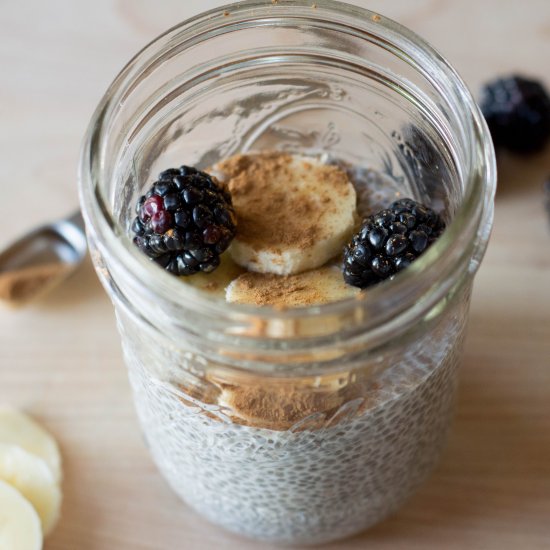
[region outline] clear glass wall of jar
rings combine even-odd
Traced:
[[[352,6],[326,1],[280,1],[276,3],[251,1],[205,13],[170,30],[140,52],[115,79],[94,115],[83,148],[80,170],[81,200],[95,267],[114,305],[138,414],[152,456],[171,486],[188,504],[214,522],[246,536],[287,543],[320,543],[357,533],[387,516],[424,480],[436,462],[449,425],[473,278],[485,249],[492,221],[495,178],[494,155],[485,125],[467,88],[446,61],[419,37],[384,17]],[[361,170],[372,170],[399,195],[415,197],[441,210],[449,225],[443,236],[405,272],[355,298],[327,305],[283,311],[230,304],[197,291],[154,265],[131,243],[129,228],[136,200],[162,168],[184,164],[205,168],[234,153],[270,149],[328,155]]]

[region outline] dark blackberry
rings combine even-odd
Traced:
[[[546,211],[548,220],[550,223],[550,176],[548,176],[543,185],[544,199],[544,204]]]
[[[361,228],[344,250],[344,267],[343,272],[345,282],[353,286],[364,288],[378,283],[385,279],[389,278],[408,266],[430,246],[441,234],[445,227],[443,220],[432,210],[411,199],[406,198],[394,202],[390,207],[364,219]]]
[[[488,124],[495,147],[501,147],[517,153],[531,153],[539,151],[546,145],[550,136],[550,97],[541,83],[518,76],[512,76],[507,78],[497,79],[487,84],[483,89],[480,105],[482,111]]]
[[[220,262],[220,256],[228,247],[235,235],[236,227],[235,215],[230,194],[211,176],[192,167],[183,166],[179,169],[173,168],[163,171],[147,193],[138,200],[136,207],[137,216],[133,221],[131,228],[135,236],[133,241],[142,251],[168,271],[177,275],[191,275],[200,271],[208,273],[216,269]]]

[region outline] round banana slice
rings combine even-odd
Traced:
[[[26,414],[8,407],[0,407],[0,443],[17,445],[30,453],[43,459],[49,467],[57,483],[61,480],[61,457],[57,443],[53,437]]]
[[[214,167],[214,171],[226,182],[231,193],[237,219],[237,233],[229,250],[234,260],[240,265],[251,271],[284,275],[294,274],[320,267],[342,252],[344,246],[351,236],[356,220],[356,193],[345,172],[336,166],[327,165],[314,158],[277,152],[232,156]]]
[[[16,489],[32,504],[41,520],[42,530],[44,535],[48,534],[55,524],[59,516],[61,501],[61,492],[50,470],[45,461],[15,445],[0,444],[0,479],[10,484]]]
[[[356,296],[360,293],[359,289],[345,284],[340,270],[335,267],[327,267],[289,276],[282,276],[249,272],[238,277],[227,287],[226,298],[228,302],[261,306],[268,305],[283,308],[303,307],[307,306],[320,305]]]
[[[0,480],[0,548],[3,550],[40,550],[42,547],[42,535],[39,517],[32,505],[23,497],[21,493],[7,483]]]

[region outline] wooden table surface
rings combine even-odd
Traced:
[[[495,228],[489,248],[475,285],[456,421],[444,459],[428,483],[392,518],[359,537],[325,548],[332,549],[550,549],[550,227],[544,215],[542,181],[550,171],[550,150],[533,158],[501,157]],[[35,414],[58,438],[64,455],[65,471],[63,518],[46,545],[46,550],[195,550],[268,548],[225,533],[194,514],[174,496],[154,467],[140,438],[111,307],[88,261],[73,278],[38,303],[21,311],[0,310],[0,402],[10,402]],[[32,225],[69,213],[77,204],[76,169],[80,141],[96,103],[115,74],[133,53],[163,30],[202,9],[221,4],[213,0],[97,0],[91,3],[84,0],[1,0],[0,11],[0,247]],[[494,75],[518,71],[550,81],[550,3],[546,0],[461,0],[374,1],[357,3],[380,11],[417,31],[444,53],[474,90]]]

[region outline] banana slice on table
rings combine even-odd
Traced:
[[[248,272],[238,277],[227,287],[226,298],[228,302],[262,306],[267,305],[286,308],[319,305],[340,300],[358,295],[361,289],[347,285],[344,281],[341,272],[337,267],[327,267],[294,275],[286,276]]]
[[[61,501],[61,492],[48,466],[44,460],[15,445],[0,444],[0,479],[14,487],[32,504],[41,519],[42,531],[45,536],[53,527],[59,517]]]
[[[9,407],[0,407],[0,443],[17,445],[30,453],[43,459],[49,467],[57,483],[61,480],[61,456],[57,443],[53,437],[33,420],[25,414]]]
[[[352,234],[356,219],[356,192],[344,171],[335,166],[324,164],[315,158],[274,152],[234,156],[214,166],[214,170],[228,186],[231,193],[237,218],[237,233],[229,250],[235,261],[250,271],[283,275],[294,274],[319,267],[340,253]]]
[[[24,498],[20,492],[4,481],[0,481],[0,549],[5,550],[40,550],[42,547],[42,535],[40,521],[39,517],[32,505]]]

